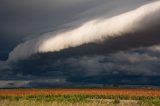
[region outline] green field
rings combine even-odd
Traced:
[[[0,96],[0,106],[160,106],[160,97],[142,96],[137,96],[113,95],[26,95],[22,96]]]

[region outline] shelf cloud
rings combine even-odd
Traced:
[[[160,13],[159,15],[160,7],[160,1],[155,1],[151,2],[146,2],[142,5],[134,9],[130,10],[126,10],[126,12],[125,12],[108,17],[106,12],[103,16],[104,17],[99,16],[94,19],[88,20],[80,25],[78,27],[76,22],[68,25],[72,26],[63,31],[61,30],[56,32],[52,32],[44,34],[41,36],[24,42],[15,47],[13,51],[10,52],[9,56],[7,61],[16,61],[25,59],[35,54],[40,53],[55,52],[63,50],[71,47],[75,47],[86,44],[93,43],[98,43],[108,39],[125,35],[129,33],[132,33],[145,30],[146,29],[151,28],[159,24],[158,22],[160,18]],[[131,5],[133,4],[128,4]],[[107,17],[104,16],[106,15]]]
[[[160,39],[160,0],[27,0],[0,0],[0,7],[0,31],[0,87],[37,87],[80,86],[89,86],[118,85],[148,85],[159,86],[160,84]]]

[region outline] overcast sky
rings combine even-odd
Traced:
[[[160,40],[160,21],[159,23],[160,15],[160,0],[81,0],[1,0],[0,3],[0,76],[0,87],[39,87],[44,86],[48,87],[53,86],[102,86],[103,84],[114,85],[152,85],[159,86],[160,78],[160,70],[159,72],[160,64],[160,48],[159,44]]]

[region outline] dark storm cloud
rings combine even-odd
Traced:
[[[135,48],[142,47],[146,47],[154,45],[158,45],[160,41],[159,34],[160,33],[159,28],[160,28],[159,26],[155,26],[155,27],[150,28],[146,30],[138,31],[140,32],[129,33],[125,35],[117,37],[111,37],[108,39],[101,42],[98,42],[86,44],[76,47],[71,47],[60,51],[52,52],[45,53],[44,55],[43,54],[44,53],[37,53],[42,55],[43,56],[45,57],[48,55],[45,55],[46,54],[48,54],[54,58],[52,59],[60,59],[74,57],[88,56],[97,55],[103,55],[116,52],[122,50],[129,50]]]
[[[67,57],[63,54],[56,55],[56,54],[51,53],[34,55],[34,56],[26,60],[21,61],[17,63],[12,64],[11,67],[12,67],[10,71],[14,72],[12,74],[8,75],[10,79],[7,80],[20,79],[24,79],[28,80],[31,79],[29,85],[36,86],[44,85],[53,86],[65,86],[68,84],[69,86],[84,85],[97,84],[101,84],[98,86],[102,86],[104,84],[108,85],[112,84],[123,85],[131,84],[136,85],[158,85],[160,80],[159,77],[160,76],[159,72],[160,64],[160,60],[159,62],[160,55],[154,55],[159,53],[158,49],[157,51],[157,46],[153,46],[149,47],[146,47],[123,51],[117,51],[117,52],[106,55],[107,54],[84,56],[79,56],[81,57],[73,56]],[[61,81],[66,81],[61,84],[55,83],[54,83],[53,79],[58,79]],[[35,81],[40,78],[48,79],[47,82],[39,81]],[[58,56],[59,58],[56,57]]]
[[[26,0],[1,0],[0,3],[0,31],[0,53],[1,55],[0,60],[6,60],[10,51],[17,45],[21,42],[35,37],[47,32],[56,30],[58,26],[74,20],[74,16],[77,14],[101,4],[103,2],[96,2],[96,0]]]
[[[94,0],[62,0],[58,1],[50,0],[38,0],[40,1],[32,0],[26,1],[16,0],[12,1],[6,0],[2,0],[0,4],[5,4],[0,7],[0,14],[2,14],[0,21],[2,21],[0,33],[2,34],[0,44],[0,60],[8,58],[8,54],[17,44],[18,46],[9,54],[9,61],[0,61],[0,87],[29,87],[52,86],[98,86],[115,84],[119,85],[159,85],[160,80],[159,77],[160,60],[159,62],[160,42],[160,24],[158,21],[159,17],[159,1],[155,2],[146,0],[121,0],[121,2],[117,0],[110,1],[102,0],[98,1]],[[95,40],[96,36],[101,38]],[[135,17],[135,21],[131,22]],[[92,19],[99,19],[95,21]],[[125,15],[129,13],[129,16]],[[91,28],[91,30],[85,30]],[[113,35],[112,37],[107,35]],[[22,40],[25,43],[21,43]]]
[[[160,8],[160,2],[158,1],[152,2],[148,2],[147,4],[146,0],[143,5],[139,7],[132,10],[128,9],[130,8],[124,8],[129,11],[119,14],[117,14],[108,18],[102,18],[101,16],[97,18],[93,19],[90,20],[77,27],[77,23],[71,23],[72,28],[63,31],[61,30],[56,32],[48,33],[34,39],[32,39],[20,44],[16,47],[14,49],[11,53],[10,51],[9,57],[7,61],[16,61],[27,58],[32,55],[38,53],[54,52],[59,51],[72,47],[76,47],[84,44],[95,43],[99,41],[107,40],[111,37],[115,38],[120,36],[124,36],[125,34],[132,33],[144,30],[148,30],[148,28],[152,28],[154,25],[154,27],[158,25],[157,21],[160,17],[158,13]],[[113,12],[117,10],[111,10]],[[121,1],[125,2],[125,0]],[[132,7],[132,4],[128,4],[131,5]],[[102,7],[105,6],[104,4]],[[103,13],[106,14],[108,13]]]

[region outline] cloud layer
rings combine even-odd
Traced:
[[[71,56],[66,58],[64,54],[60,55],[52,54],[53,53],[47,54],[49,53],[38,54],[31,57],[30,58],[11,65],[12,68],[5,71],[3,75],[1,73],[1,79],[10,80],[8,81],[15,80],[20,80],[28,81],[30,82],[26,85],[29,87],[38,86],[67,86],[65,85],[72,86],[77,86],[75,85],[82,86],[90,86],[90,84],[93,84],[93,86],[98,86],[95,84],[99,84],[99,86],[103,86],[103,84],[110,85],[110,84],[125,85],[158,85],[159,87],[159,83],[160,79],[159,80],[160,72],[159,74],[160,63],[159,58],[160,60],[160,54],[159,56],[160,51],[157,49],[158,45],[157,46],[143,47],[141,47],[129,50],[124,51],[120,51],[113,53],[109,54],[84,56],[77,57],[75,56]],[[54,79],[58,79],[55,82]],[[45,80],[40,80],[40,79],[44,79]],[[11,72],[13,73],[8,73]],[[63,82],[58,82],[61,81]]]
[[[74,47],[89,43],[96,42],[100,42],[110,38],[111,37],[116,37],[127,34],[127,33],[131,33],[143,30],[157,25],[157,21],[160,17],[159,13],[160,9],[160,1],[156,1],[154,2],[148,3],[141,6],[140,7],[130,11],[117,15],[113,16],[109,18],[102,18],[91,20],[82,24],[82,25],[76,28],[72,28],[67,30],[68,31],[63,31],[52,33],[45,34],[40,37],[30,40],[18,45],[10,54],[8,60],[9,61],[15,61],[27,58],[37,53],[42,53],[60,51],[67,48]]]
[[[0,23],[2,20],[2,29],[0,31],[0,35],[3,31],[0,41],[0,58],[5,60],[8,55],[7,52],[11,51],[7,60],[5,61],[0,61],[0,87],[31,87],[76,86],[91,86],[116,85],[154,85],[159,86],[160,78],[160,70],[159,72],[160,64],[160,21],[159,23],[160,15],[159,13],[160,9],[160,0],[89,0],[60,0],[56,1],[52,0],[29,0],[22,3],[24,1],[15,0],[12,2],[8,0],[2,0],[0,3],[4,5],[0,7],[0,14],[4,17],[0,17]],[[11,11],[11,18],[4,18],[9,11]],[[8,36],[13,36],[8,39],[5,35],[6,31]],[[12,51],[8,48],[13,48],[17,43],[17,46]],[[21,39],[21,42],[16,41],[15,39]],[[7,42],[11,44],[6,45],[4,44]],[[6,10],[3,7],[8,6]],[[4,28],[8,28],[5,32]],[[15,42],[12,46],[11,42]],[[32,35],[28,35],[29,32]],[[19,38],[20,35],[23,38]],[[32,32],[37,32],[36,34]]]

